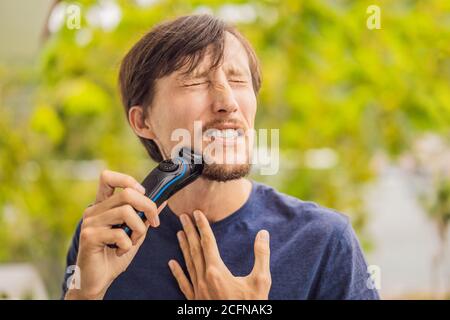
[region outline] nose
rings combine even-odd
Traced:
[[[212,92],[213,98],[213,103],[212,107],[214,113],[231,113],[236,112],[238,108],[238,104],[235,98],[234,93],[227,80],[226,79],[222,79],[214,83]]]

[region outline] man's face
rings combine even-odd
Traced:
[[[231,34],[226,32],[223,62],[218,68],[210,69],[211,56],[207,53],[196,69],[187,75],[181,70],[157,80],[154,100],[150,108],[148,120],[153,128],[157,143],[166,155],[170,155],[174,147],[178,145],[178,141],[171,141],[171,136],[175,129],[187,129],[191,137],[191,146],[198,146],[197,151],[206,153],[208,162],[214,163],[205,165],[203,176],[211,180],[224,181],[245,176],[250,171],[250,152],[253,142],[252,133],[257,105],[246,51],[239,41]],[[202,132],[194,133],[194,121],[200,121]]]

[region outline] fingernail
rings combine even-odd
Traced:
[[[187,223],[187,219],[185,214],[182,214],[180,217],[181,222],[184,227]]]
[[[180,242],[182,240],[181,235],[181,231],[177,232],[177,237]]]
[[[195,220],[197,223],[200,219],[200,215],[199,211],[194,211],[193,214]]]
[[[261,234],[259,235],[261,240],[265,241],[269,241],[269,234],[267,230],[263,230],[259,233]]]
[[[154,221],[156,227],[160,225],[160,220],[158,215],[157,215],[153,217],[153,221]]]
[[[172,268],[172,271],[174,267],[173,264],[174,263],[171,259],[168,263],[168,264],[171,270]]]
[[[146,190],[141,184],[137,183],[135,186],[136,189],[143,194],[145,194]]]

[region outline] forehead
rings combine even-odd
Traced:
[[[243,73],[250,75],[249,59],[246,51],[242,44],[235,36],[228,32],[225,33],[224,44],[223,59],[219,67],[222,68],[226,71]],[[212,47],[206,49],[206,53],[192,72],[186,74],[187,67],[183,68],[176,72],[177,76],[190,77],[200,76],[211,71],[210,67],[213,62]]]
[[[244,63],[248,68],[248,58],[247,53],[246,51],[241,43],[235,36],[228,32],[226,32],[225,38],[224,59],[224,63],[231,63],[235,61],[239,63]]]

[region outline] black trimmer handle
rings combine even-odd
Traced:
[[[197,179],[201,174],[203,170],[203,159],[201,155],[196,154],[190,149],[186,148],[182,148],[179,153],[178,157],[160,162],[157,167],[150,172],[144,180],[142,184],[145,187],[146,191],[145,195],[151,199],[156,205],[159,208],[161,204],[170,198],[175,193]],[[118,225],[114,225],[113,228],[122,228],[130,238],[133,231],[125,224],[120,224]],[[147,220],[143,211],[136,211],[139,216],[143,221]],[[108,244],[108,247],[113,248],[117,248],[117,244]]]

